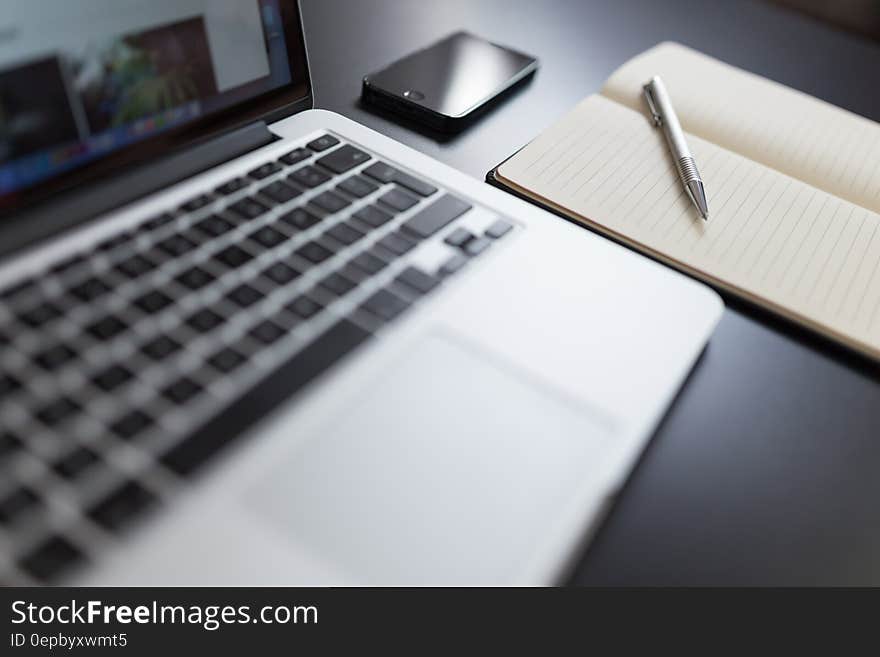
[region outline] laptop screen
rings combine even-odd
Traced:
[[[308,96],[307,70],[296,1],[283,0],[27,0],[0,18],[0,209],[9,209],[40,190],[82,180],[86,172],[106,172],[121,164],[140,162],[205,134],[200,128],[224,129],[224,111],[233,123],[235,109],[239,124],[249,108],[266,110]]]

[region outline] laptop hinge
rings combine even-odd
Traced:
[[[184,151],[115,177],[111,180],[90,185],[85,189],[66,192],[35,208],[4,219],[0,228],[0,258],[49,236],[53,236],[78,224],[157,191],[275,141],[279,138],[269,130],[265,122],[259,121],[190,147]]]

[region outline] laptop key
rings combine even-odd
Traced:
[[[346,247],[333,239],[328,237],[326,232],[317,237],[316,241],[333,254],[338,253]]]
[[[402,228],[417,237],[423,239],[431,236],[466,212],[471,209],[471,205],[447,193],[417,213],[403,224]]]
[[[417,243],[399,233],[390,233],[376,243],[379,246],[398,256],[403,255],[413,249]]]
[[[53,579],[85,560],[83,553],[66,539],[56,535],[48,539],[27,554],[19,563],[22,569],[37,579],[43,581],[48,581]]]
[[[329,169],[335,173],[340,174],[344,173],[357,166],[371,159],[370,155],[351,145],[346,144],[317,160],[317,163]]]
[[[258,290],[251,286],[246,284],[242,284],[237,287],[227,294],[227,299],[234,303],[240,307],[245,308],[250,306],[264,298],[262,294]]]
[[[498,219],[485,230],[485,235],[493,239],[499,239],[508,233],[513,227],[511,223],[502,219]]]
[[[208,205],[215,199],[211,194],[202,194],[195,197],[184,203],[180,207],[180,209],[186,212],[192,212]]]
[[[177,234],[167,238],[157,243],[156,247],[173,257],[178,257],[196,248],[197,244],[182,235]]]
[[[228,209],[237,216],[245,220],[252,220],[264,214],[269,208],[264,203],[253,197],[246,197],[229,206]]]
[[[93,451],[85,447],[76,447],[54,463],[53,468],[58,474],[67,479],[74,479],[80,476],[84,472],[100,461],[98,455]]]
[[[154,360],[159,361],[180,350],[182,346],[179,342],[167,336],[163,335],[157,337],[143,345],[140,349],[142,353]]]
[[[205,333],[209,332],[224,322],[223,317],[209,309],[205,308],[195,313],[186,319],[186,324],[198,332]]]
[[[438,275],[443,276],[447,276],[457,272],[468,263],[468,258],[459,253],[449,258],[446,262],[441,265],[438,271]]]
[[[464,246],[464,250],[466,254],[473,257],[480,254],[493,243],[491,240],[485,237],[480,237],[469,241]]]
[[[357,283],[351,280],[339,273],[335,272],[322,279],[319,284],[323,288],[340,297],[345,295],[356,287]]]
[[[466,229],[461,227],[456,227],[444,240],[445,243],[451,246],[458,248],[462,247],[465,243],[474,238],[474,235]]]
[[[138,297],[133,303],[146,314],[152,314],[160,311],[173,303],[173,300],[167,295],[157,290],[153,290]]]
[[[127,482],[118,488],[88,511],[88,515],[98,524],[109,530],[118,530],[122,528],[138,515],[156,504],[157,500],[153,494],[136,482]]]
[[[222,373],[228,373],[236,369],[246,361],[245,357],[237,351],[228,347],[217,352],[208,359],[208,363],[215,369]]]
[[[370,274],[359,268],[349,263],[340,268],[339,273],[343,276],[358,285],[364,281],[370,278]]]
[[[365,168],[362,173],[384,184],[393,182],[398,170],[386,163],[381,161],[379,161]]]
[[[268,226],[265,226],[250,234],[248,237],[252,240],[267,248],[271,248],[283,242],[287,239],[286,235]]]
[[[389,264],[383,259],[370,252],[364,252],[355,257],[350,262],[351,265],[371,275],[376,274]]]
[[[61,316],[62,312],[54,305],[48,302],[44,302],[29,310],[20,314],[18,320],[32,328],[38,328],[49,322]]]
[[[325,261],[334,254],[324,246],[316,242],[312,241],[307,243],[295,251],[296,255],[315,264],[318,264]]]
[[[331,214],[339,211],[351,204],[347,199],[336,193],[331,191],[325,191],[313,197],[310,202]]]
[[[311,165],[307,165],[289,174],[288,179],[305,187],[310,188],[316,187],[330,180],[330,176]]]
[[[330,135],[324,135],[306,144],[307,147],[314,151],[319,152],[323,151],[339,143],[339,140]]]
[[[140,255],[134,255],[116,265],[115,270],[130,279],[135,279],[154,269],[153,263]]]
[[[276,162],[268,162],[248,172],[248,176],[255,179],[260,180],[265,178],[281,170],[283,168]]]
[[[236,245],[231,245],[214,255],[213,259],[231,269],[238,268],[251,260],[254,256]]]
[[[417,204],[418,200],[410,195],[395,187],[379,197],[379,201],[385,205],[399,212],[407,210]]]
[[[164,455],[161,461],[171,470],[181,475],[191,475],[238,437],[244,434],[244,430],[273,410],[277,405],[305,387],[325,371],[359,346],[370,337],[370,333],[344,318],[337,323],[279,367],[274,373],[255,386],[222,412]]]
[[[195,224],[195,228],[205,234],[211,237],[218,237],[233,229],[234,225],[226,219],[217,215],[209,215],[209,216]]]
[[[409,303],[386,289],[380,289],[366,300],[361,307],[370,313],[384,320],[389,321],[393,320],[409,307]]]
[[[264,320],[249,331],[249,335],[263,344],[270,344],[275,342],[282,337],[286,333],[284,329],[270,320]]]
[[[303,319],[308,319],[312,317],[322,310],[323,306],[308,295],[301,295],[285,306],[287,310]]]
[[[265,269],[262,273],[262,277],[268,279],[277,285],[284,285],[298,277],[301,273],[284,263],[278,262]]]
[[[210,238],[203,233],[200,229],[195,226],[190,226],[179,233],[180,236],[192,242],[197,246],[210,241]]]
[[[9,373],[2,373],[0,376],[0,400],[6,396],[21,389],[22,385],[20,381]]]
[[[279,180],[273,182],[259,190],[261,194],[278,204],[283,204],[295,198],[301,194],[299,190],[290,185]]]
[[[324,233],[344,245],[351,245],[366,235],[366,234],[347,223],[340,223],[335,226]]]
[[[11,459],[15,454],[23,453],[24,449],[23,441],[10,432],[8,431],[0,433],[0,466],[2,466],[7,459]]]
[[[95,247],[97,251],[106,252],[112,251],[112,250],[129,242],[134,237],[133,233],[125,231],[102,241]]]
[[[151,232],[174,221],[175,217],[174,213],[166,212],[145,221],[139,226],[139,231]]]
[[[23,442],[15,435],[9,431],[0,432],[0,459],[4,459],[9,457],[23,448]]]
[[[279,217],[280,221],[289,226],[297,230],[305,230],[315,225],[320,222],[319,218],[313,214],[302,208],[297,208]]]
[[[222,195],[229,195],[247,187],[251,183],[248,179],[241,177],[237,177],[217,187],[215,191]]]
[[[411,175],[401,171],[383,162],[377,162],[364,169],[363,173],[383,183],[395,183],[421,196],[426,197],[431,195],[437,191],[437,188]]]
[[[410,266],[398,275],[395,280],[409,288],[414,290],[422,294],[426,294],[434,289],[440,283],[439,279],[422,271],[416,267]]]
[[[152,248],[143,254],[157,266],[162,265],[173,258],[164,251],[157,248]]]
[[[153,425],[153,419],[141,410],[134,410],[127,413],[111,424],[109,428],[115,434],[121,438],[128,440],[142,433]]]
[[[215,280],[214,276],[207,271],[200,267],[195,266],[182,273],[175,278],[177,282],[191,290],[197,290],[202,288]]]
[[[190,378],[184,376],[163,389],[161,393],[163,397],[179,405],[186,403],[198,395],[203,391],[202,387]]]
[[[35,362],[41,366],[44,370],[51,371],[57,369],[75,358],[76,354],[70,347],[64,344],[57,344],[37,354],[34,358]]]
[[[80,253],[65,259],[53,266],[50,270],[51,273],[57,275],[61,275],[85,263],[88,259],[86,255],[82,253]]]
[[[298,148],[280,157],[279,160],[285,164],[292,165],[309,158],[312,154],[311,152],[303,148]]]
[[[78,413],[81,409],[80,405],[66,397],[61,397],[37,410],[35,416],[44,424],[50,427],[57,425],[65,420]]]
[[[127,329],[128,325],[121,319],[111,315],[94,322],[87,326],[85,330],[96,339],[101,340],[108,340],[118,335]]]
[[[393,182],[421,196],[426,197],[435,193],[437,188],[405,172],[398,171],[393,180]]]
[[[373,228],[380,227],[392,219],[392,215],[378,208],[374,205],[370,205],[362,208],[355,212],[353,216]]]
[[[337,185],[337,189],[340,189],[349,194],[358,198],[364,198],[378,189],[378,186],[362,176],[356,175],[347,178]]]
[[[111,288],[107,283],[97,277],[92,277],[73,287],[69,288],[68,292],[84,303],[87,303],[100,297],[109,292]]]
[[[25,513],[39,505],[40,499],[33,491],[25,487],[21,487],[10,493],[0,500],[0,523],[7,524],[15,522]]]
[[[133,378],[132,372],[121,365],[115,364],[103,370],[92,378],[92,382],[100,389],[109,392],[124,384]]]

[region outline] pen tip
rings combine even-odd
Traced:
[[[697,209],[702,218],[706,221],[708,221],[708,204],[706,198],[705,191],[702,182],[698,179],[687,181],[685,186],[687,192]]]

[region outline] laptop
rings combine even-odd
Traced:
[[[0,149],[0,579],[4,584],[139,585],[524,585],[558,583],[579,555],[704,346],[723,309],[717,294],[688,278],[542,211],[335,113],[314,109],[299,5],[286,0],[121,0],[111,3],[60,2],[23,4],[0,39]]]

